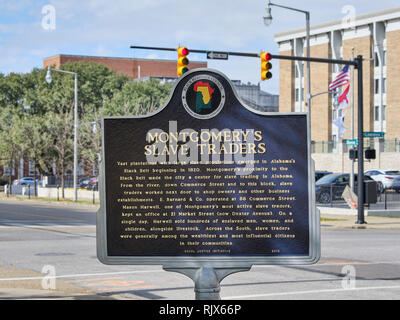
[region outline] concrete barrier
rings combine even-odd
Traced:
[[[340,215],[357,216],[358,213],[357,210],[353,209],[329,207],[318,207],[319,211],[320,209],[320,214],[327,215]],[[366,217],[368,214],[367,209],[365,212]]]
[[[42,198],[55,199],[62,199],[62,188],[45,188],[39,187],[38,190],[38,197]],[[93,202],[91,201],[99,202],[99,192],[97,191],[87,190],[83,189],[79,189],[78,192],[78,200],[89,201]],[[74,189],[72,188],[65,188],[64,191],[65,199],[74,200]]]

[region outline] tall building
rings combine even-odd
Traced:
[[[149,59],[127,58],[105,57],[70,55],[62,54],[43,59],[43,67],[53,66],[58,69],[63,63],[81,61],[92,62],[102,64],[116,71],[117,73],[122,74],[134,79],[149,77],[176,77],[177,73],[177,60],[171,60]],[[191,61],[190,60],[189,69],[203,68],[207,68],[207,62]]]
[[[264,112],[279,112],[279,96],[271,94],[261,90],[260,84],[257,85],[249,83],[245,84],[238,80],[233,80],[232,82],[239,96],[243,101],[247,105],[257,110]]]
[[[311,57],[338,59],[350,60],[354,56],[362,55],[365,60],[363,64],[364,131],[385,132],[385,139],[400,139],[400,7],[358,16],[353,19],[347,19],[329,22],[311,27]],[[305,63],[296,61],[280,60],[280,112],[306,111],[307,76]],[[342,111],[336,111],[334,107],[334,100],[331,94],[321,94],[311,100],[311,122],[312,140],[319,142],[338,141],[338,128],[333,124],[333,120],[342,115]],[[282,32],[275,35],[275,40],[279,45],[280,55],[297,56],[305,56],[306,52],[305,29],[299,29]],[[343,66],[320,63],[311,63],[311,95],[328,91],[328,86]],[[344,140],[351,138],[351,121],[350,110],[346,108]],[[354,103],[357,108],[357,85],[354,86]],[[357,112],[355,112],[355,132],[357,132]],[[357,84],[357,71],[355,69],[355,84]]]

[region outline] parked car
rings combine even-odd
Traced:
[[[316,201],[322,203],[330,203],[331,201],[341,199],[344,190],[346,186],[350,184],[350,174],[329,174],[324,176],[316,182]],[[364,174],[364,182],[369,181],[375,181],[369,176]],[[355,188],[357,185],[357,173],[355,176]]]
[[[334,172],[324,171],[316,171],[315,174],[315,181],[317,181],[324,176],[329,175],[327,174],[331,174]]]
[[[13,181],[13,185],[29,185],[27,184],[33,185],[35,181],[33,177],[24,177],[20,179],[18,179]],[[39,180],[37,180],[37,184],[39,184]]]
[[[96,177],[92,178],[82,179],[79,184],[80,188],[90,190],[95,190],[95,192],[98,188],[98,179],[99,178]]]
[[[97,191],[98,189],[98,179],[96,176],[95,178],[91,178],[89,184],[91,190]]]
[[[81,179],[79,182],[79,187],[83,189],[88,189],[90,188],[89,183],[90,183],[90,179],[86,178],[87,179]]]
[[[398,170],[386,170],[379,169],[375,170],[370,170],[365,172],[365,174],[369,175],[373,180],[377,181],[378,185],[378,191],[382,193],[383,192],[387,189],[392,189],[399,193],[400,193],[400,171]]]

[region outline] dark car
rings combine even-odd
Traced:
[[[316,201],[322,203],[329,203],[334,200],[342,199],[342,195],[344,190],[346,186],[350,184],[350,174],[328,174],[317,181],[315,186],[316,192]],[[364,182],[369,181],[375,181],[367,175],[364,175]],[[357,174],[355,174],[355,190],[357,186]]]
[[[316,171],[315,174],[315,181],[317,181],[324,176],[329,175],[327,174],[331,174],[334,172],[324,171]]]

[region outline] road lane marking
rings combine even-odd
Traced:
[[[121,276],[119,277],[115,277],[97,278],[92,278],[86,279],[68,280],[65,282],[70,283],[77,283],[77,282],[81,283],[85,282],[100,281],[114,280],[119,279],[123,279],[125,278]]]
[[[287,296],[291,295],[314,294],[326,293],[343,292],[363,291],[374,290],[387,290],[400,289],[400,286],[378,286],[376,287],[363,287],[343,289],[344,288],[332,289],[311,290],[305,291],[300,291],[284,292],[272,293],[262,294],[246,295],[238,296],[222,297],[223,300],[246,299],[251,299],[264,297],[268,297]]]
[[[58,279],[67,278],[88,277],[101,276],[116,275],[129,274],[152,273],[161,272],[165,272],[164,270],[160,269],[157,269],[153,270],[143,270],[131,271],[121,272],[101,273],[85,274],[63,275],[55,276],[54,278]],[[31,277],[9,278],[0,278],[0,281],[14,281],[35,280],[41,280],[47,275],[42,275],[44,276]]]
[[[80,222],[83,220],[75,219],[77,218],[65,217],[59,217],[52,215],[55,213],[50,213],[49,215],[45,215],[22,212],[11,212],[8,214],[11,214],[17,216],[30,216],[50,219],[55,220],[63,220],[67,219],[70,221],[75,221]]]
[[[141,289],[146,289],[153,288],[156,286],[150,285],[142,285],[140,286],[127,287],[117,288],[107,288],[97,289],[94,291],[104,292],[108,292],[123,291],[127,291]]]

